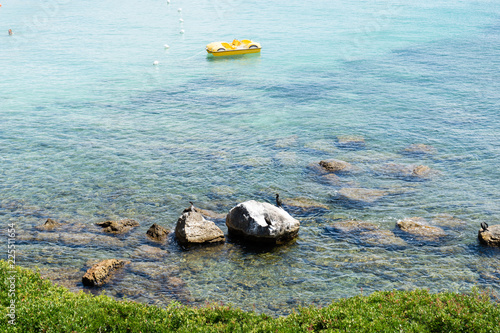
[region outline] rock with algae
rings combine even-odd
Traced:
[[[493,226],[488,226],[486,230],[485,230],[481,228],[478,232],[478,238],[481,243],[490,246],[500,247],[500,225],[491,225]]]
[[[406,218],[397,222],[397,226],[404,232],[421,239],[431,241],[437,241],[439,238],[447,236],[443,229],[435,226],[431,226],[427,224],[425,219],[421,217],[412,217],[410,218]]]
[[[91,267],[85,274],[82,278],[82,282],[84,286],[95,287],[99,287],[107,283],[111,277],[114,272],[129,262],[122,260],[112,259],[108,259],[99,262]]]

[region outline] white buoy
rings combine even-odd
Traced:
[[[182,10],[182,8],[178,8],[178,9],[179,14]]]
[[[170,0],[167,0],[167,4],[170,4]]]
[[[180,17],[179,22],[183,23],[185,21],[181,18]]]
[[[183,30],[182,28],[180,31],[180,34],[184,34],[185,32],[184,28]]]
[[[153,65],[157,66],[158,64],[159,66],[159,61],[155,60],[153,63]]]
[[[167,44],[165,44],[164,47],[166,49],[168,49],[170,46]]]

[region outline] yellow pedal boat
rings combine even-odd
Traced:
[[[259,43],[243,39],[242,41],[234,39],[231,44],[224,42],[212,42],[206,46],[206,51],[210,54],[217,56],[227,56],[244,54],[257,53],[261,52],[261,46]]]

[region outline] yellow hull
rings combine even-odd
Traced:
[[[254,48],[250,49],[242,49],[232,50],[218,51],[214,52],[207,49],[207,52],[215,56],[227,56],[238,55],[255,53],[259,53],[261,50],[261,48]]]

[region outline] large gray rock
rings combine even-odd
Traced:
[[[224,234],[220,228],[216,226],[214,222],[205,219],[200,213],[193,209],[194,210],[186,210],[179,218],[175,230],[176,237],[181,244],[192,244],[215,243],[225,242]]]
[[[226,224],[230,233],[236,236],[240,236],[247,240],[256,242],[276,244],[282,244],[297,236],[299,231],[300,222],[291,216],[283,209],[264,202],[258,202],[254,200],[250,200],[242,203],[232,208],[226,218]]]
[[[478,237],[480,242],[486,245],[491,246],[495,246],[500,247],[500,225],[491,225],[493,226],[489,226],[486,230],[480,229],[478,233]]]

